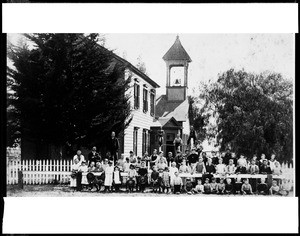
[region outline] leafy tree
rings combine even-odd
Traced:
[[[80,34],[25,34],[26,38],[33,43],[34,47],[30,48],[26,45],[19,47],[10,47],[8,53],[9,57],[13,62],[14,68],[8,68],[8,79],[11,89],[14,93],[8,96],[8,111],[10,111],[8,125],[9,145],[13,144],[17,137],[15,136],[21,134],[21,138],[32,138],[38,143],[48,143],[58,146],[85,146],[96,145],[105,146],[105,138],[109,136],[112,129],[118,135],[130,123],[130,112],[129,97],[124,95],[129,86],[129,80],[124,80],[124,66],[115,60],[112,52],[99,45],[99,34],[93,34],[86,35]]]
[[[231,148],[238,153],[243,153],[249,156],[255,153],[259,155],[264,152],[268,157],[271,153],[275,153],[280,160],[291,161],[293,156],[293,100],[292,96],[293,90],[293,86],[291,82],[283,78],[281,74],[267,72],[259,74],[248,73],[243,70],[237,71],[230,69],[219,76],[217,82],[204,85],[200,94],[200,98],[204,99],[205,103],[204,107],[206,111],[210,110],[210,116],[214,118],[217,124],[214,134],[217,138],[217,142],[221,145],[221,149]]]
[[[143,61],[141,55],[137,58],[137,63],[136,68],[138,69],[143,73],[147,75],[146,66],[145,62]]]

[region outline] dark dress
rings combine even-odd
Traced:
[[[89,166],[92,161],[96,163],[96,162],[100,161],[98,162],[101,162],[101,158],[99,154],[100,153],[94,152],[96,153],[90,152],[88,155],[88,165],[89,163]]]
[[[198,154],[197,153],[194,153],[190,154],[187,158],[187,162],[188,160],[189,164],[193,164],[197,162],[199,158]]]

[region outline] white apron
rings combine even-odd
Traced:
[[[110,167],[109,165],[107,168],[106,166],[105,173],[105,178],[104,185],[107,186],[112,186],[113,178],[113,171],[114,167],[112,166]]]

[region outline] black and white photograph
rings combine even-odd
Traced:
[[[99,27],[99,32],[22,32],[6,33],[6,145],[6,199],[49,199],[53,198],[78,199],[82,202],[92,199],[102,203],[108,198],[114,199],[119,209],[126,202],[136,199],[144,204],[147,198],[160,201],[176,201],[179,209],[184,208],[181,202],[232,199],[247,203],[251,199],[279,201],[296,198],[295,158],[295,33],[186,33],[181,31],[170,33],[114,33],[103,31]],[[254,205],[252,210],[263,213],[263,209]],[[118,211],[119,219],[126,212]],[[232,210],[236,212],[239,206],[233,206]],[[105,207],[103,214],[110,209]]]

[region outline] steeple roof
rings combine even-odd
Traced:
[[[192,61],[190,57],[182,45],[179,39],[179,38],[178,34],[174,43],[171,47],[163,57],[163,58],[165,61],[174,60],[185,60],[189,62],[191,62]]]

